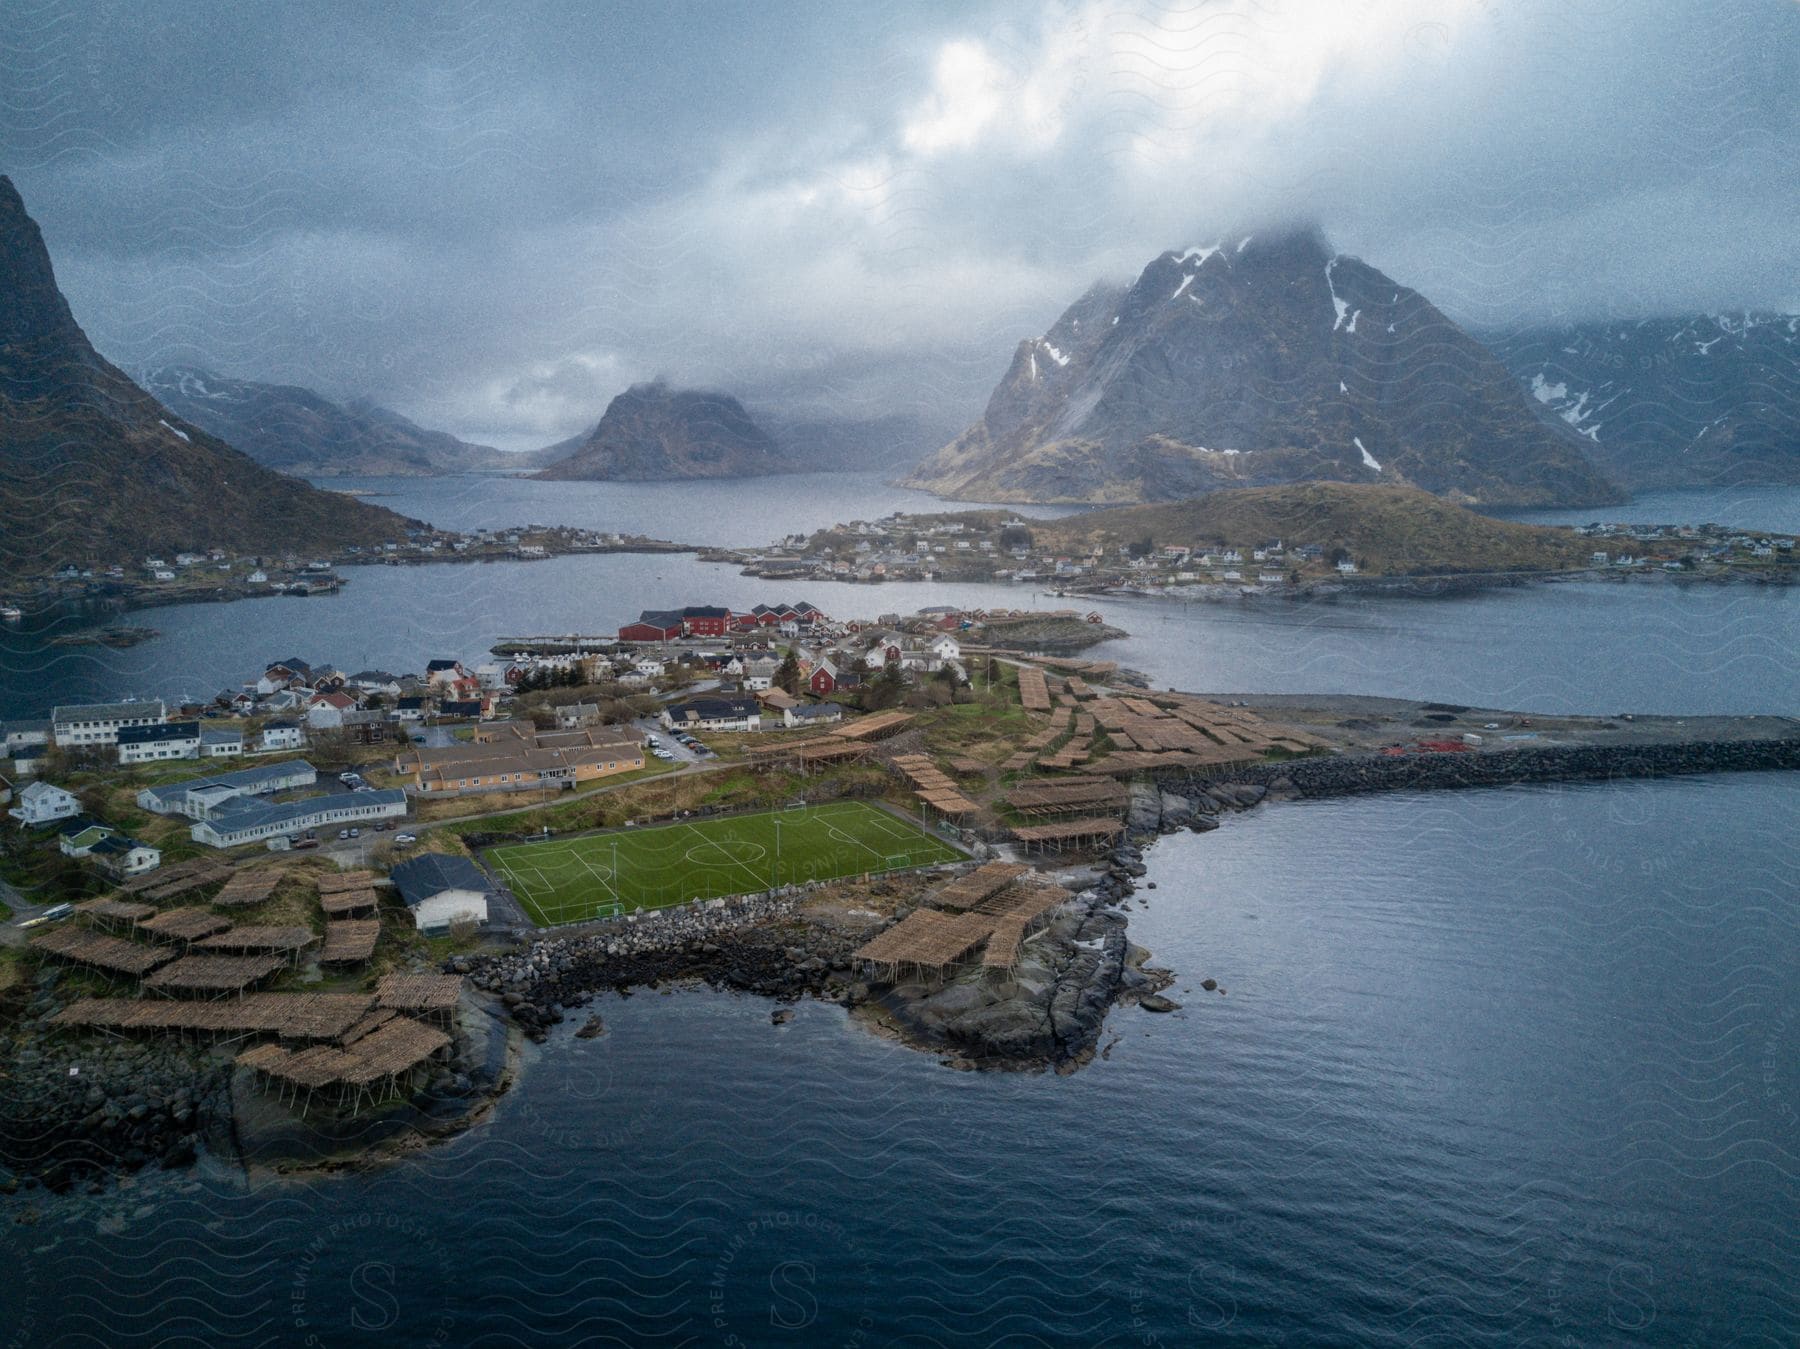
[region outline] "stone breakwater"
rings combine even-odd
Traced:
[[[1230,781],[1312,799],[1375,792],[1467,788],[1553,781],[1600,781],[1709,773],[1800,769],[1800,737],[1608,745],[1550,745],[1464,752],[1415,752],[1398,756],[1355,754],[1321,756],[1231,770]],[[1159,776],[1163,787],[1187,797],[1220,791],[1220,779],[1185,773]]]

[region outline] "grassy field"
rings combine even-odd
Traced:
[[[832,803],[723,819],[706,819],[625,832],[505,846],[489,850],[485,860],[505,880],[535,922],[552,925],[677,904],[693,899],[758,892],[774,885],[920,867],[959,859],[962,853],[914,825],[864,802]]]

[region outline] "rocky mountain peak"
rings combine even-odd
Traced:
[[[548,479],[647,481],[755,476],[794,471],[799,467],[782,454],[779,446],[732,395],[714,391],[678,389],[661,379],[632,386],[612,400],[600,422],[570,455],[535,476]]]
[[[26,211],[23,199],[9,178],[0,174],[0,295],[6,298],[0,309],[0,342],[9,345],[35,342],[48,338],[81,338],[80,330],[57,284],[51,260],[39,227]]]
[[[1616,499],[1616,491],[1584,459],[1572,439],[1542,425],[1493,355],[1421,297],[1360,260],[1335,253],[1319,228],[1305,223],[1162,253],[1125,289],[1093,287],[1042,337],[1021,342],[981,421],[920,466],[911,484],[961,499],[1088,502],[1174,499],[1218,488],[1320,479],[1411,484],[1473,503],[1519,504]]]

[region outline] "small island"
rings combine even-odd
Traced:
[[[1537,582],[1598,578],[1791,583],[1800,573],[1793,536],[1704,524],[1543,526],[1496,519],[1409,486],[1317,482],[1287,486],[1220,490],[1188,501],[1102,509],[1051,519],[1028,519],[1006,509],[895,515],[788,537],[759,550],[704,552],[703,559],[737,564],[747,575],[779,579],[1002,581],[1073,595],[1134,595],[1203,600],[1269,595],[1292,598],[1336,594],[1444,595]]]

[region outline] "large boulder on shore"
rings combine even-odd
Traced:
[[[1126,822],[1128,832],[1135,834],[1156,832],[1160,825],[1162,814],[1162,793],[1152,784],[1141,782],[1133,782],[1130,788],[1130,797]]]
[[[1164,791],[1160,795],[1161,825],[1163,829],[1171,831],[1184,827],[1190,823],[1194,815],[1194,804],[1185,797]]]

